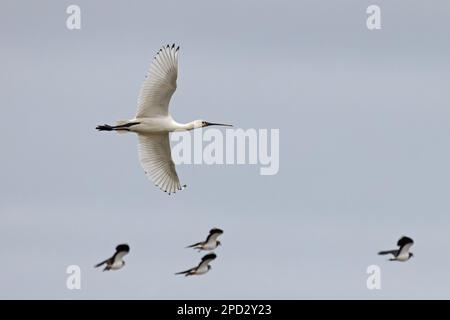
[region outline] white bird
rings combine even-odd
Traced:
[[[402,238],[398,240],[397,244],[400,248],[397,250],[393,250],[383,251],[379,252],[379,255],[383,255],[392,254],[394,257],[388,260],[393,261],[399,261],[403,262],[408,260],[412,257],[414,256],[413,253],[408,252],[414,243],[414,242],[411,238],[404,236]]]
[[[105,264],[106,264],[105,269],[104,267],[103,271],[116,270],[120,269],[125,266],[125,261],[123,261],[123,257],[129,253],[130,249],[130,247],[126,244],[121,244],[116,247],[116,251],[114,255],[110,258],[103,261],[94,266],[97,268]]]
[[[216,228],[212,228],[214,229],[211,229],[208,236],[205,241],[196,243],[185,248],[193,248],[202,251],[202,250],[209,251],[216,249],[217,247],[221,245],[221,242],[216,239],[219,237],[222,233],[223,235],[223,230]]]
[[[176,273],[176,275],[183,274],[185,274],[185,276],[200,275],[207,273],[212,267],[208,264],[212,261],[217,258],[216,254],[212,253],[204,256],[198,266],[181,272]]]
[[[139,93],[137,114],[134,119],[118,121],[116,126],[100,125],[95,128],[100,131],[116,131],[120,133],[133,132],[138,133],[139,145],[139,156],[141,164],[147,176],[162,190],[171,194],[186,187],[181,185],[171,155],[169,139],[169,132],[184,131],[213,125],[228,126],[232,125],[208,122],[204,120],[197,120],[184,124],[176,122],[169,113],[169,102],[177,87],[178,61],[179,47],[175,48],[175,44],[160,49],[151,64]]]

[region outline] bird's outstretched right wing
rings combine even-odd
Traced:
[[[112,258],[110,259],[113,261],[117,260],[116,259],[120,260],[126,255],[129,253],[130,249],[129,245],[125,244],[121,244],[116,247],[116,251]]]
[[[400,246],[399,251],[399,255],[406,255],[409,251],[411,247],[412,247],[414,243],[413,239],[409,238],[410,237],[403,236],[402,238],[398,240],[397,245]]]
[[[115,253],[112,259],[113,260],[120,260],[130,252],[127,251],[119,251]]]
[[[216,241],[219,236],[223,233],[223,230],[216,228],[212,229],[211,229],[209,234],[206,240],[206,242],[212,241]]]
[[[182,189],[178,176],[175,169],[175,165],[172,160],[168,133],[164,134],[138,134],[139,142],[139,156],[141,164],[147,176],[162,190],[170,194]]]
[[[120,252],[123,251],[128,253],[130,250],[130,248],[128,244],[119,244],[121,245],[117,245],[116,248],[116,252]]]
[[[136,118],[162,116],[167,116],[169,104],[171,98],[176,89],[177,85],[176,83],[178,71],[178,53],[179,47],[175,48],[175,43],[171,46],[168,45],[159,50],[153,60],[147,73],[146,78],[141,87],[138,99],[138,108]]]
[[[404,244],[399,250],[399,255],[405,255],[409,253],[409,251],[413,244],[413,242],[411,242]]]
[[[208,254],[203,257],[201,262],[199,263],[198,268],[202,268],[202,267],[207,265],[211,262],[217,257],[216,254],[212,253],[210,254]]]
[[[400,247],[402,247],[408,244],[412,244],[411,245],[414,243],[413,239],[409,238],[409,237],[404,236],[398,240],[397,245]]]

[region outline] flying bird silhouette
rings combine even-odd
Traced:
[[[177,275],[181,274],[185,274],[185,276],[200,275],[207,273],[212,267],[208,264],[218,257],[213,253],[204,256],[199,264],[195,267],[182,272],[174,273]]]
[[[149,179],[162,190],[170,194],[183,189],[186,185],[181,185],[172,159],[169,138],[169,132],[184,131],[215,125],[224,126],[232,126],[226,124],[214,123],[203,120],[197,120],[184,124],[176,122],[169,113],[169,102],[177,87],[178,63],[178,57],[179,47],[175,48],[175,43],[171,46],[167,45],[158,51],[151,64],[139,93],[137,113],[133,119],[118,121],[115,126],[105,124],[95,127],[100,131],[115,131],[121,133],[132,132],[137,133],[139,142],[138,148],[140,163]]]
[[[221,245],[221,242],[216,239],[219,237],[222,233],[223,235],[223,230],[216,228],[212,228],[214,229],[211,229],[208,236],[205,241],[196,243],[191,245],[185,248],[193,248],[199,250],[199,252],[203,250],[207,251],[211,251],[215,249],[220,245]]]
[[[402,238],[398,240],[397,245],[400,248],[396,250],[379,251],[379,255],[383,255],[392,254],[394,257],[388,260],[392,261],[399,261],[403,262],[408,260],[412,257],[414,256],[413,253],[408,252],[414,243],[413,239],[409,238],[410,237],[403,236]]]
[[[123,257],[129,253],[130,249],[130,247],[126,244],[121,244],[116,247],[116,251],[114,255],[110,258],[103,261],[94,266],[97,268],[105,264],[106,264],[105,269],[104,267],[103,271],[115,270],[118,270],[125,266],[125,261],[123,261]]]

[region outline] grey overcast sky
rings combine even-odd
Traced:
[[[1,0],[0,21],[0,104],[2,111],[0,202],[0,298],[122,299],[321,298],[391,299],[396,298],[450,298],[450,72],[450,3],[444,0],[426,1],[349,0],[337,1],[200,1],[45,1]],[[138,163],[136,136],[97,133],[94,126],[134,116],[138,91],[153,55],[161,45],[174,42],[180,45],[178,88],[170,104],[173,118],[183,123],[197,118],[232,123],[239,128],[280,128],[280,172],[274,176],[261,176],[256,165],[180,165],[177,172],[188,189],[169,197],[149,183]],[[202,255],[183,247],[202,239],[212,226],[225,229],[212,271],[203,277],[175,277],[173,273],[195,265]],[[414,238],[414,258],[406,263],[391,263],[376,254],[380,249],[391,249],[402,234]],[[92,266],[112,254],[117,243],[128,242],[132,248],[125,268],[116,272],[102,272]],[[69,31],[66,27],[66,7],[72,3],[81,6],[82,30]],[[382,30],[370,31],[366,28],[366,8],[373,3],[381,7]],[[80,265],[82,290],[66,289],[67,265]],[[366,267],[380,265],[382,290],[366,289]]]

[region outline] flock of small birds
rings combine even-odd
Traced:
[[[393,257],[388,260],[390,261],[396,261],[403,262],[407,261],[415,255],[409,251],[414,243],[413,239],[403,236],[397,242],[398,249],[381,251],[377,254],[382,255],[386,255],[391,254]],[[129,253],[130,249],[128,244],[121,244],[116,247],[116,251],[113,256],[95,265],[95,268],[105,265],[103,271],[118,270],[125,266],[125,262],[122,258]],[[222,229],[214,228],[209,231],[209,234],[205,240],[188,246],[185,248],[192,248],[198,250],[198,252],[205,251],[212,251],[222,244],[217,238],[224,233]],[[204,255],[198,265],[187,270],[175,273],[175,275],[179,275],[184,274],[185,276],[200,275],[207,273],[212,268],[210,263],[217,258],[216,254],[214,252]]]
[[[116,247],[116,251],[113,256],[95,265],[95,269],[104,265],[105,265],[103,271],[118,270],[125,266],[124,256],[130,252],[130,248],[128,244],[121,244]],[[216,228],[210,229],[210,231],[205,241],[199,242],[186,247],[196,249],[200,252],[203,251],[212,251],[222,244],[217,238],[223,234],[223,230]],[[186,276],[199,275],[205,274],[212,268],[210,264],[217,256],[214,252],[204,255],[200,262],[197,266],[181,272],[175,273],[176,275],[183,274]]]

